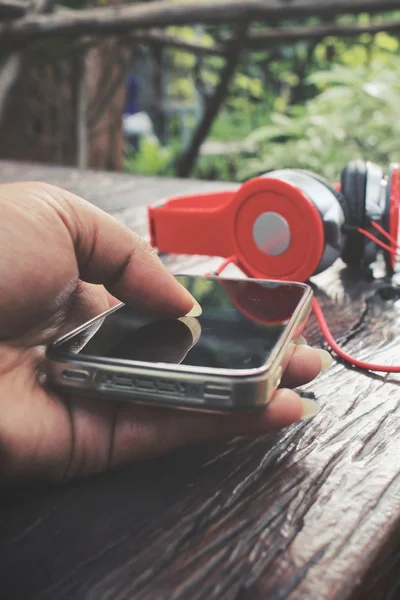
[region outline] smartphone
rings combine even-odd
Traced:
[[[121,304],[91,320],[58,340],[47,349],[47,379],[51,385],[79,393],[87,393],[108,399],[214,412],[254,411],[265,406],[280,383],[284,364],[288,361],[311,310],[312,290],[307,284],[286,282],[182,275],[176,278],[193,295],[203,309],[199,318],[159,319],[140,313],[126,305]]]

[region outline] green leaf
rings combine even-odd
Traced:
[[[399,51],[399,41],[395,37],[388,34],[384,32],[381,32],[375,35],[374,44],[381,49],[386,50],[393,53]]]

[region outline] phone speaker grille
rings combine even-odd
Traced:
[[[97,386],[112,391],[130,390],[139,394],[156,394],[181,397],[186,395],[187,389],[184,383],[177,381],[154,379],[148,377],[136,376],[123,373],[115,373],[99,371],[95,378]]]

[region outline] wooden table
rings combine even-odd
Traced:
[[[0,504],[0,597],[9,600],[26,599],[155,600],[241,599],[374,600],[400,598],[400,540],[398,523],[400,515],[400,393],[398,376],[368,375],[338,364],[307,388],[314,393],[323,410],[314,421],[253,441],[240,439],[174,453],[163,459],[60,487],[39,487],[1,490]],[[352,272],[338,265],[316,279],[317,291],[335,335],[351,351],[367,360],[400,362],[400,293],[389,281],[371,280],[371,274]],[[50,181],[84,196],[140,233],[145,233],[145,205],[171,193],[222,188],[222,184],[154,179],[2,163],[0,181],[38,179]],[[205,272],[204,259],[170,259],[170,266],[193,272]],[[312,344],[322,344],[321,334],[311,318],[306,335]]]

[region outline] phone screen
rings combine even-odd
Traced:
[[[256,369],[265,365],[307,290],[306,286],[282,282],[278,283],[249,280],[235,280],[189,276],[179,276],[178,280],[191,292],[202,308],[202,314],[199,318],[163,319],[151,318],[132,309],[124,304],[106,316],[101,316],[74,335],[56,344],[58,354],[75,354],[84,357],[153,363],[171,363],[210,369],[228,369],[241,370]]]

